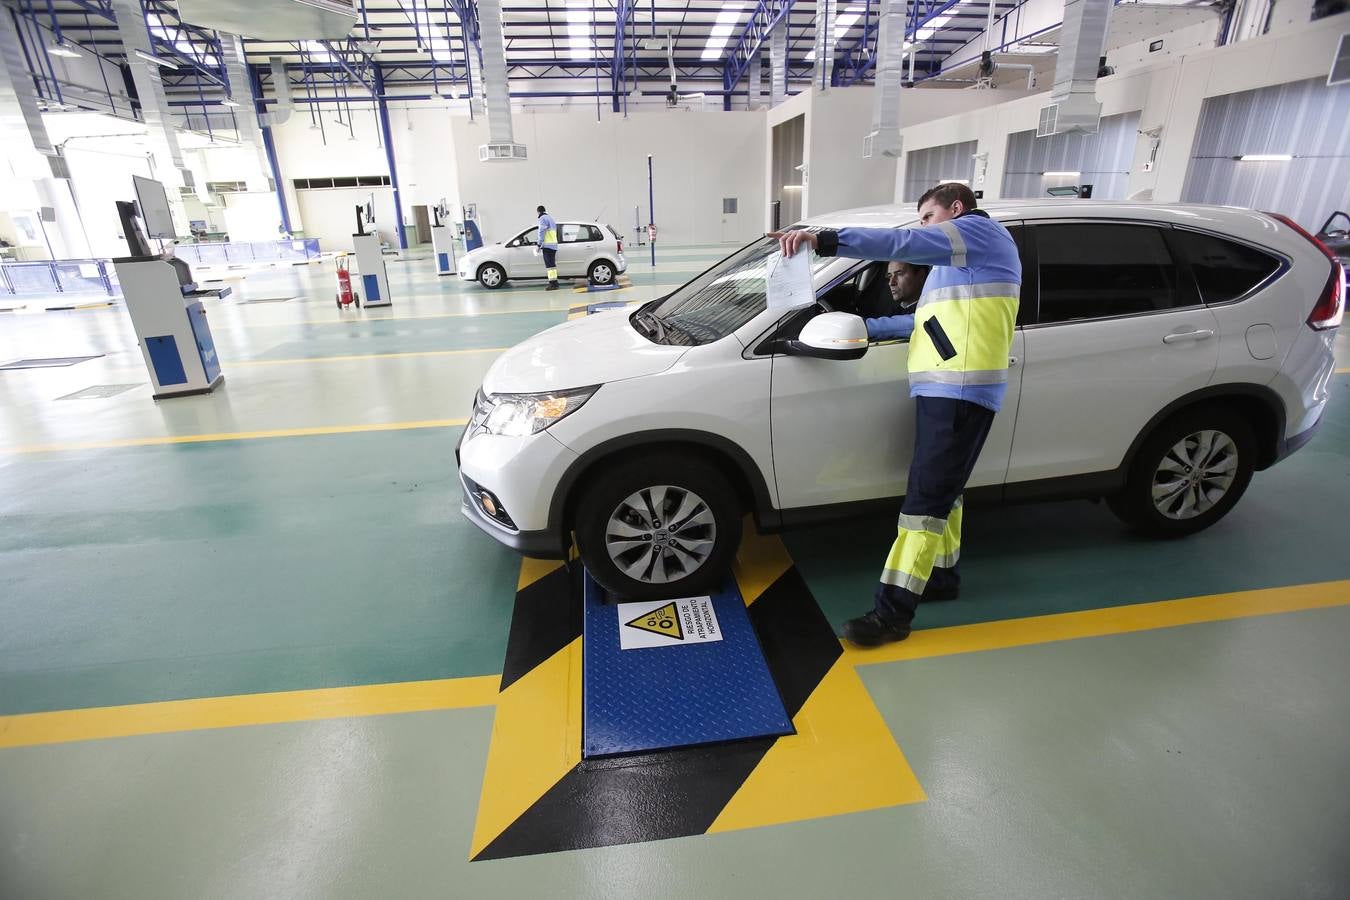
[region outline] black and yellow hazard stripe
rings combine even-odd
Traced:
[[[580,567],[527,561],[521,576],[471,856],[482,860],[654,840],[777,823],[919,801],[925,796],[827,622],[779,540],[750,534],[738,554],[735,576],[769,665],[797,731],[795,735],[597,760],[581,760],[581,640]]]

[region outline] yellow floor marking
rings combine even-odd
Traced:
[[[760,535],[749,517],[744,521],[742,542],[733,562],[733,572],[745,603],[748,607],[757,599],[794,564],[781,540],[775,536]]]
[[[307,319],[278,322],[246,322],[236,323],[247,328],[259,328],[282,327],[305,325],[346,325],[373,322],[416,320],[464,317],[474,318],[484,316],[492,316],[534,313],[567,313],[567,307],[533,307],[535,308],[493,310],[474,312],[457,312],[380,316],[372,316],[357,318],[341,318]]]
[[[500,675],[231,696],[28,714],[0,717],[0,749],[116,737],[422,711],[487,706],[495,704]]]
[[[853,666],[842,659],[836,662],[793,719],[797,734],[778,739],[710,826],[709,833],[843,814],[925,801],[926,795]]]
[[[543,560],[526,557],[522,561],[518,580],[517,593],[563,566],[563,562],[559,560]]]
[[[230,367],[245,366],[319,364],[358,361],[424,357],[440,357],[504,352],[511,348],[498,347],[494,348],[479,348],[448,350],[396,352],[389,353],[346,355],[305,358],[244,360],[234,360],[229,363]]]
[[[1350,580],[1337,581],[1231,593],[1106,608],[917,631],[906,641],[873,650],[860,650],[845,643],[845,657],[855,665],[901,661],[1143,631],[1192,624],[1350,605]]]
[[[510,685],[499,695],[469,858],[475,856],[532,806],[540,797],[581,761],[581,696],[582,656],[581,637],[575,640]]]
[[[1335,370],[1335,374],[1350,374],[1350,368],[1339,368]]]
[[[509,695],[521,730],[502,737],[532,742],[558,780],[580,757],[580,642],[579,638],[499,695],[496,691],[500,675],[277,693],[267,693],[4,716],[0,716],[0,748],[111,737],[470,706],[502,705]],[[1015,647],[1178,626],[1350,605],[1350,579],[918,631],[905,642],[876,650],[859,650],[849,647],[798,715],[817,738],[829,730],[815,724],[831,714],[816,708],[816,694],[830,681],[827,697],[844,707],[854,702],[837,670],[846,663],[849,667]],[[543,720],[550,709],[564,711],[527,736],[525,719]],[[550,677],[533,684],[532,675],[557,666]],[[516,774],[507,768],[495,774],[509,782]],[[556,698],[543,684],[555,684]],[[721,826],[734,828],[730,815]]]
[[[322,426],[254,431],[148,437],[89,442],[63,443],[0,448],[0,453],[34,453],[198,443],[323,435],[454,427],[466,424],[467,420],[462,418],[348,425]]]

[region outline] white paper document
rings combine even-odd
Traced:
[[[810,261],[811,251],[803,249],[791,257],[776,256],[769,258],[766,291],[768,308],[772,310],[784,310],[811,304],[815,301]]]

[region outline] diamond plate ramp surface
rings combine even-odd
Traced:
[[[587,574],[584,579],[584,757],[593,758],[794,733],[793,728],[763,655],[741,595],[732,582],[710,598],[720,639],[712,638],[687,619],[673,627],[663,627],[671,615],[671,602],[640,604],[605,604],[603,590]],[[621,642],[620,632],[630,628],[629,641]],[[642,645],[624,650],[621,643]]]

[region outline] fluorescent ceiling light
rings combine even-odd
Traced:
[[[177,62],[151,54],[136,48],[134,55],[143,60],[162,67],[177,70],[179,67]]]
[[[1293,156],[1289,154],[1244,154],[1234,158],[1240,161],[1287,161],[1292,160]]]
[[[315,40],[308,40],[303,42],[302,46],[314,59],[327,61],[332,59],[332,54],[319,42]]]
[[[568,0],[566,16],[567,20],[569,52],[570,58],[575,61],[593,60],[596,55],[593,36],[593,27],[595,16],[591,3],[595,0]]]
[[[938,30],[950,22],[952,17],[950,14],[943,14],[934,17],[915,33],[916,39],[922,41],[932,38]]]
[[[701,55],[701,59],[708,60],[720,58],[743,12],[743,6],[739,3],[725,3],[715,21],[704,49]]]
[[[233,108],[237,108],[241,106],[240,102],[234,101],[232,98],[228,97],[221,101],[221,105],[227,107]]]
[[[1055,53],[1059,48],[1058,44],[1039,42],[1023,41],[1017,43],[1010,47],[1008,52],[1013,53],[1034,54]]]
[[[48,49],[49,55],[67,58],[81,58],[82,54],[75,49],[69,42],[63,40],[52,43]]]
[[[1081,175],[1081,172],[1077,171],[1050,171],[1042,173],[1043,177],[1053,178],[1070,177],[1077,177]]]
[[[970,182],[968,179],[957,178],[945,178],[940,180],[940,183],[957,183],[969,186]]]
[[[783,190],[803,190],[803,185],[799,184],[790,184],[781,186]]]

